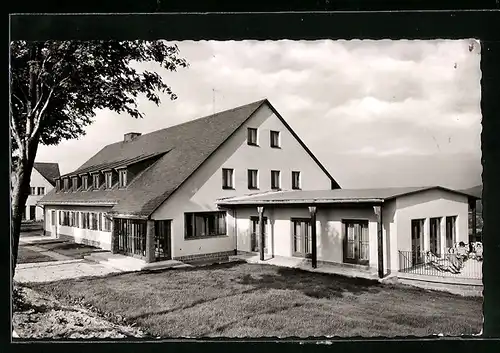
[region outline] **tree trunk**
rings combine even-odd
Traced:
[[[12,229],[11,233],[12,243],[12,276],[14,276],[17,262],[20,232],[21,232],[22,217],[23,211],[26,207],[26,203],[30,190],[30,181],[37,150],[39,141],[38,137],[27,146],[27,152],[26,156],[20,156],[20,159],[14,172],[17,180],[16,184],[13,186],[12,199]]]

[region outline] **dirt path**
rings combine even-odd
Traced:
[[[85,308],[79,305],[64,305],[49,295],[39,293],[29,288],[16,286],[14,303],[13,323],[13,327],[20,339],[34,339],[49,338],[53,339],[110,338],[142,337],[146,337],[145,333],[137,328],[124,324],[115,324],[97,314],[93,310]]]

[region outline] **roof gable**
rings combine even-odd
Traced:
[[[55,184],[55,179],[59,177],[60,176],[60,172],[58,163],[57,163],[35,162],[33,166],[53,187]]]
[[[87,193],[59,193],[51,192],[42,199],[40,203],[61,202],[69,202],[79,200],[91,202],[92,198],[116,203],[111,213],[141,217],[148,217],[193,174],[197,171],[200,166],[242,126],[263,104],[267,104],[293,136],[332,181],[332,188],[339,188],[338,184],[300,139],[267,99],[264,99],[242,106],[160,130],[145,134],[127,142],[118,142],[105,147],[76,170],[66,176],[90,172],[108,166],[125,165],[127,161],[136,160],[150,156],[157,156],[157,160],[133,180],[127,187],[126,193],[122,190],[114,192],[112,190]]]

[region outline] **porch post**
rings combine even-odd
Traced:
[[[118,253],[119,238],[118,235],[118,227],[115,226],[115,219],[106,215],[105,216],[105,217],[109,217],[111,225],[110,224],[111,230],[111,253],[113,254]]]
[[[477,231],[476,216],[477,218],[476,205],[477,201],[475,200],[473,200],[469,202],[471,208],[472,224],[471,223],[472,231],[472,236],[473,237],[469,236],[469,244],[472,242],[476,242],[477,240]]]
[[[265,238],[264,231],[265,227],[263,217],[264,208],[262,207],[257,207],[257,209],[259,216],[259,244],[260,260],[264,262],[264,244]]]
[[[311,233],[312,240],[311,238],[312,248],[312,268],[317,268],[317,244],[316,223],[316,207],[312,205],[309,209],[311,220]]]
[[[147,220],[146,229],[146,260],[145,258],[146,263],[150,263],[155,261],[155,245],[154,241],[155,229],[155,225],[154,220]]]
[[[383,278],[384,276],[383,255],[383,243],[382,212],[382,207],[380,206],[374,206],[374,210],[377,217],[377,239],[378,261],[378,274],[379,278]]]

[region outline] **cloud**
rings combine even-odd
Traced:
[[[147,116],[142,120],[135,120],[127,116],[103,111],[98,113],[95,124],[87,128],[87,135],[79,140],[65,142],[57,147],[40,147],[39,160],[59,160],[63,171],[71,171],[83,163],[106,144],[121,140],[124,133],[131,131],[148,132],[267,97],[309,147],[334,175],[341,161],[342,172],[353,173],[357,170],[344,158],[373,158],[380,161],[369,165],[374,169],[374,181],[382,181],[377,175],[377,170],[398,168],[395,157],[438,159],[447,158],[453,163],[459,163],[456,155],[473,156],[480,162],[480,46],[475,42],[474,49],[469,51],[470,40],[393,41],[345,40],[296,41],[283,40],[279,41],[187,41],[177,42],[180,51],[190,64],[189,68],[171,72],[150,64],[136,65],[141,69],[157,70],[180,98],[175,102],[165,98],[159,108],[141,98],[138,106]],[[480,176],[480,163],[470,167]],[[435,175],[445,173],[433,168],[430,173]],[[67,150],[74,152],[70,157]]]

